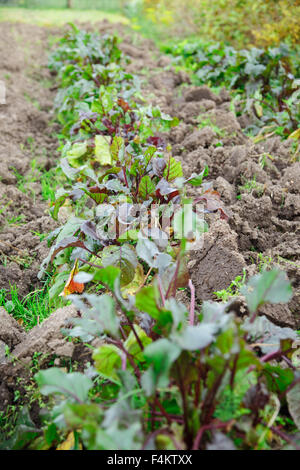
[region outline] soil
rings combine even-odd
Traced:
[[[47,55],[49,31],[35,26],[27,25],[2,23],[0,34],[0,78],[6,85],[6,104],[0,105],[0,128],[1,132],[0,155],[0,289],[10,289],[10,285],[16,285],[22,297],[37,286],[37,273],[41,262],[47,252],[47,242],[41,243],[38,234],[48,233],[55,225],[48,213],[48,204],[41,199],[41,185],[34,181],[23,188],[19,182],[25,181],[32,170],[32,161],[35,160],[37,165],[42,169],[48,170],[56,164],[58,155],[56,151],[58,144],[53,134],[56,129],[50,124],[53,117],[53,103],[54,93],[51,89],[51,77],[47,67]]]
[[[219,213],[208,215],[210,228],[204,237],[203,250],[190,254],[189,267],[198,302],[215,298],[214,292],[227,288],[232,281],[245,270],[248,276],[256,274],[265,262],[278,266],[286,271],[295,292],[289,304],[264,307],[261,311],[280,326],[300,327],[300,162],[292,162],[290,141],[281,142],[280,137],[273,137],[256,144],[243,133],[244,117],[237,119],[231,110],[229,93],[223,89],[218,96],[206,86],[194,87],[186,73],[174,71],[169,57],[160,56],[150,40],[133,39],[126,28],[104,22],[93,27],[102,32],[115,32],[123,37],[122,49],[132,59],[127,70],[141,75],[143,92],[151,103],[160,106],[164,112],[181,119],[180,125],[164,136],[173,145],[173,155],[181,160],[185,175],[201,171],[207,164],[209,168],[209,179],[220,194],[230,216],[228,222],[221,220]],[[7,89],[7,105],[0,105],[1,152],[0,165],[0,288],[8,289],[10,284],[16,284],[22,296],[38,286],[37,274],[42,260],[48,252],[47,246],[35,233],[47,233],[56,226],[48,213],[48,204],[42,201],[40,184],[34,182],[35,197],[18,189],[18,179],[13,168],[21,175],[29,174],[32,158],[36,159],[41,167],[48,169],[56,164],[58,156],[56,150],[58,143],[53,134],[57,130],[52,123],[54,94],[52,78],[47,68],[48,42],[50,36],[59,32],[30,25],[1,24],[0,41],[0,79],[5,81]],[[66,312],[60,312],[45,322],[44,330],[37,327],[26,335],[17,323],[0,336],[0,358],[2,350],[2,379],[10,376],[9,383],[4,379],[0,385],[0,396],[7,404],[12,400],[15,372],[4,365],[3,346],[7,345],[26,362],[36,352],[85,361],[86,350],[71,347],[70,343],[64,344],[60,331]],[[242,299],[239,304],[245,309]],[[211,127],[203,124],[212,123]]]

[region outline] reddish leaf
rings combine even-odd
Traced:
[[[124,113],[125,113],[130,110],[130,106],[129,105],[126,101],[121,98],[118,98],[118,105],[123,109]]]

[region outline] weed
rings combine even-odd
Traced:
[[[240,295],[240,290],[244,285],[246,281],[246,271],[244,268],[243,272],[243,276],[237,276],[234,281],[232,281],[228,288],[220,291],[214,292],[214,294],[217,298],[223,302],[226,302],[232,297]]]
[[[201,122],[198,124],[198,128],[210,127],[219,137],[223,137],[226,135],[224,130],[219,128],[217,125],[212,122],[210,118],[206,118],[201,115],[196,119]]]
[[[256,176],[254,175],[252,179],[253,180],[247,180],[243,175],[242,177],[243,185],[241,185],[239,186],[239,190],[242,194],[242,192],[252,193],[253,190],[256,190],[258,197],[260,197],[263,195],[264,191],[264,186],[256,181]]]

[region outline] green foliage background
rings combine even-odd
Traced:
[[[295,44],[299,43],[300,31],[300,0],[184,0],[124,0],[72,0],[72,8],[85,10],[92,9],[99,9],[105,11],[112,11],[129,17],[135,24],[136,28],[152,36],[167,37],[171,34],[176,37],[199,36],[210,40],[225,41],[237,47],[244,47],[248,45],[265,46],[276,45],[283,41]],[[0,0],[0,5],[30,8],[65,8],[68,0]]]

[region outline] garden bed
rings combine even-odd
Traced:
[[[300,189],[300,162],[294,159],[290,139],[282,142],[279,137],[271,137],[256,143],[243,132],[243,116],[237,119],[231,108],[229,93],[223,88],[218,95],[206,86],[191,86],[189,75],[183,71],[176,72],[168,57],[160,55],[151,42],[141,39],[133,43],[129,30],[122,26],[117,31],[124,37],[120,48],[130,59],[125,72],[139,75],[141,82],[141,93],[147,103],[180,120],[179,125],[156,135],[158,148],[161,139],[172,146],[172,156],[182,163],[183,177],[188,178],[194,173],[199,174],[208,166],[211,189],[217,191],[214,202],[206,200],[206,220],[210,230],[203,235],[203,248],[189,253],[187,265],[195,292],[195,300],[187,289],[177,295],[189,309],[191,301],[200,308],[203,301],[221,299],[226,301],[236,299],[235,314],[244,317],[249,312],[240,288],[254,275],[275,267],[285,270],[293,287],[293,295],[286,304],[262,305],[258,311],[277,325],[295,330],[300,327],[300,250],[299,245]],[[70,212],[69,196],[55,204],[54,190],[60,189],[61,173],[55,169],[59,161],[58,144],[63,142],[61,126],[53,122],[54,115],[53,106],[56,84],[54,74],[46,67],[50,38],[59,31],[24,25],[11,25],[7,23],[1,26],[1,45],[4,51],[0,72],[7,85],[7,104],[0,107],[3,154],[0,166],[0,193],[1,201],[0,228],[0,288],[8,291],[5,305],[10,301],[10,285],[16,285],[21,298],[41,286],[40,265],[49,252],[44,236],[68,219]],[[9,347],[11,356],[17,358],[17,364],[11,365],[7,358],[7,349],[2,347],[2,357],[0,394],[5,406],[12,404],[19,386],[13,379],[14,375],[24,376],[25,383],[31,379],[33,359],[42,356],[39,367],[53,365],[63,367],[70,359],[80,371],[92,358],[86,349],[63,339],[61,329],[69,315],[80,322],[79,308],[67,307],[59,310],[43,323],[37,317],[34,329],[27,333],[22,329],[22,322],[14,323],[0,340]],[[64,246],[57,245],[51,260],[64,248],[83,248],[77,239]],[[117,27],[104,23],[93,27],[98,33],[113,33]],[[194,184],[189,190],[189,197],[202,198],[203,189]],[[147,199],[147,184],[146,189],[137,187],[136,193]],[[16,54],[7,58],[7,46],[14,47]],[[59,277],[60,265],[57,261],[53,279]],[[126,115],[128,103],[120,101],[120,105]],[[63,281],[66,290],[74,279]],[[86,233],[96,239],[90,226]],[[2,310],[2,321],[7,322],[6,313]],[[163,124],[170,119],[160,115]],[[54,213],[54,221],[50,214],[50,206]],[[76,272],[76,260],[72,273]],[[187,443],[192,437],[185,436]],[[95,267],[95,260],[89,266]]]

